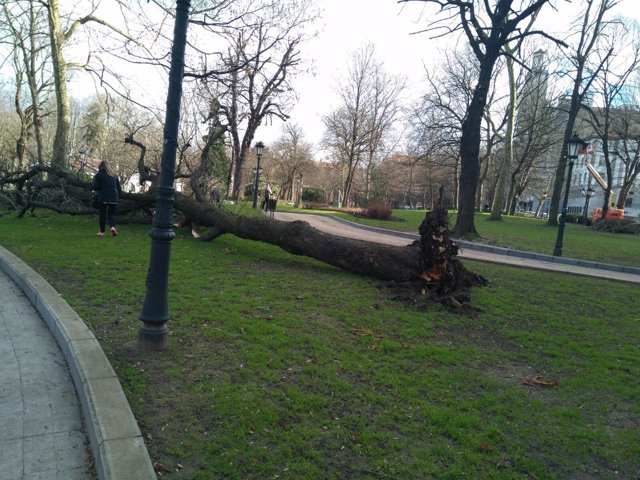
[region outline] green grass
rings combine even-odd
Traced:
[[[620,265],[640,267],[640,236],[636,235],[610,233],[597,231],[579,224],[567,224],[564,232],[563,257]],[[503,221],[488,221],[488,214],[476,214],[475,224],[480,237],[474,240],[482,243],[551,255],[554,249],[558,228],[547,225],[546,220],[527,217],[503,216]],[[354,222],[380,228],[406,232],[416,233],[425,215],[425,210],[393,210],[392,219],[387,221],[353,217],[343,212],[283,209],[282,211],[295,211],[299,213],[312,213],[333,215]],[[454,213],[450,213],[451,224],[454,225],[456,217]]]
[[[154,461],[182,469],[166,478],[213,479],[416,479],[421,478],[562,479],[566,478],[633,479],[640,470],[640,322],[637,287],[615,282],[467,262],[466,266],[490,279],[487,287],[473,290],[473,314],[452,314],[433,305],[421,311],[390,299],[386,283],[344,272],[310,259],[293,256],[273,246],[223,236],[212,243],[197,242],[181,230],[173,243],[169,287],[171,313],[169,347],[162,353],[144,354],[135,346],[150,245],[146,227],[123,225],[117,238],[95,238],[96,220],[39,214],[35,218],[0,217],[0,242],[44,275],[93,329],[120,377]],[[523,385],[523,376],[538,376],[559,381],[559,387],[547,389]]]

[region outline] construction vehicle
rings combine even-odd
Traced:
[[[584,164],[591,175],[606,195],[607,190],[609,190],[609,187],[595,167],[588,161],[589,154],[594,155],[594,150],[589,151],[585,148],[581,153],[583,153]],[[615,207],[617,196],[616,192],[610,191],[609,201],[610,205],[607,210],[606,215],[606,219],[620,219],[624,218],[624,210]],[[602,218],[602,212],[603,208],[600,207],[593,210],[592,215],[592,223]]]

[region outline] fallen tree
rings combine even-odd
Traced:
[[[232,213],[222,206],[206,202],[199,202],[180,193],[175,194],[174,209],[189,223],[208,228],[201,238],[210,241],[224,234],[231,234],[241,238],[273,244],[292,254],[306,256],[351,272],[390,281],[410,292],[438,300],[452,307],[459,307],[470,299],[469,288],[485,284],[483,278],[467,270],[457,257],[458,247],[450,236],[447,212],[442,206],[442,196],[435,209],[427,214],[419,229],[421,239],[403,247],[392,246],[333,235],[320,231],[303,221],[285,222],[263,217],[248,216]],[[88,214],[94,212],[87,206],[90,202],[90,182],[69,173],[38,166],[28,172],[4,178],[3,185],[13,184],[15,200],[19,214],[34,208],[46,208],[60,213],[73,214]],[[148,213],[145,219],[149,220],[154,199],[153,191],[142,194],[124,193],[120,214],[143,211]],[[45,171],[56,180],[43,181],[38,179]],[[45,196],[42,190],[51,192]],[[31,195],[32,190],[40,193]],[[51,193],[54,186],[56,194]],[[406,294],[402,298],[412,297]]]
[[[196,224],[211,227],[202,239],[211,240],[228,233],[243,238],[275,245],[294,255],[304,255],[348,271],[394,282],[395,289],[402,288],[404,292],[396,294],[398,298],[414,301],[422,295],[428,294],[429,299],[434,299],[454,308],[460,308],[470,301],[470,288],[487,284],[484,278],[467,270],[457,257],[459,249],[451,237],[446,210],[442,207],[443,193],[441,188],[441,197],[434,211],[427,213],[419,229],[421,239],[403,247],[392,246],[328,234],[314,228],[305,221],[284,222],[260,217],[238,215],[219,207],[203,208],[202,204],[178,194],[174,205],[180,212]]]

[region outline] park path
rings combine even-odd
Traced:
[[[460,241],[461,251],[460,258],[511,266],[615,280],[631,283],[640,284],[640,269],[565,258],[484,245],[471,242]],[[274,219],[282,221],[292,221],[301,220],[309,223],[312,227],[329,234],[395,246],[405,246],[418,239],[419,235],[365,226],[327,215],[306,214],[283,212],[275,212]]]
[[[86,436],[84,431],[79,400],[68,368],[62,353],[48,327],[24,294],[4,272],[0,270],[0,480],[42,479],[87,480],[94,478]]]

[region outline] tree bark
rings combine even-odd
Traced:
[[[314,228],[304,221],[283,222],[267,218],[237,215],[218,207],[208,208],[179,194],[175,198],[175,207],[192,221],[200,225],[210,226],[211,230],[206,236],[209,241],[227,233],[243,238],[273,244],[294,255],[303,255],[351,272],[409,285],[415,294],[422,295],[421,288],[429,291],[431,297],[453,308],[460,308],[470,300],[469,288],[486,284],[485,279],[467,270],[457,257],[458,247],[450,238],[451,232],[448,227],[448,215],[442,205],[444,199],[442,187],[439,201],[433,211],[427,214],[419,230],[422,239],[404,247],[391,246],[328,234]]]
[[[399,282],[415,281],[420,278],[422,268],[420,248],[416,246],[396,247],[331,235],[317,230],[304,221],[284,222],[260,217],[237,215],[219,207],[208,208],[188,198],[178,194],[175,199],[175,207],[191,220],[199,225],[212,227],[207,238],[212,239],[228,233],[241,238],[273,244],[294,255],[304,255],[351,272]]]
[[[67,87],[67,68],[63,53],[63,46],[65,41],[60,22],[58,0],[51,0],[48,5],[49,25],[50,34],[52,63],[55,81],[57,126],[54,140],[52,165],[59,168],[65,168],[68,154],[68,140],[71,122],[70,105]]]
[[[481,125],[494,66],[499,53],[498,47],[493,47],[486,55],[481,66],[478,81],[467,113],[467,117],[463,123],[460,150],[461,167],[460,172],[458,206],[459,207],[455,229],[456,237],[478,236],[474,220],[475,210],[475,196],[480,170],[479,158]]]

